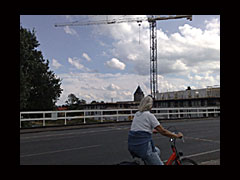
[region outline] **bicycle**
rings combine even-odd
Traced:
[[[164,164],[165,165],[198,165],[195,161],[189,158],[183,157],[183,153],[182,151],[178,151],[176,145],[176,138],[170,138],[170,140],[169,140],[171,145],[172,153],[168,159]],[[146,162],[139,157],[133,154],[131,154],[134,160],[133,162],[129,162],[125,161],[119,164],[120,165],[141,165],[141,160],[146,166]],[[178,133],[175,127],[173,126],[171,126],[165,129],[175,128],[174,129],[173,133],[177,134]],[[182,137],[181,139],[184,144],[184,138]]]
[[[197,165],[197,163],[193,160],[189,158],[183,157],[181,156],[183,156],[183,152],[182,151],[178,151],[176,145],[176,138],[170,138],[170,140],[169,140],[171,144],[172,153],[169,158],[165,164],[166,165]],[[184,143],[184,137],[181,138],[183,143]],[[175,126],[174,129],[175,127],[175,132],[173,132],[177,134],[178,132],[177,133]],[[171,128],[166,128],[169,129]]]

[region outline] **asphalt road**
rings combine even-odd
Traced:
[[[109,165],[116,164],[122,161],[128,161],[132,159],[127,149],[127,138],[130,125],[118,125],[109,127],[99,127],[79,129],[52,131],[33,133],[20,134],[20,165]],[[166,122],[162,122],[163,127],[174,126],[185,135],[185,141],[183,144],[181,140],[177,141],[177,147],[183,151],[184,156],[192,158],[200,164],[204,164],[205,161],[220,160],[220,118],[218,119],[205,119],[190,121]],[[169,138],[163,136],[159,134],[154,134],[153,139],[156,146],[160,147],[162,160],[167,160],[171,153]]]

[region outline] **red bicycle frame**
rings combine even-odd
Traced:
[[[172,150],[173,152],[166,163],[164,164],[167,165],[172,165],[172,163],[176,160],[176,162],[178,165],[182,165],[181,164],[179,160],[178,161],[177,154],[175,146],[171,145]],[[177,161],[176,159],[177,158]]]

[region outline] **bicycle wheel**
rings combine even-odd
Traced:
[[[191,159],[187,158],[182,158],[181,161],[181,165],[197,165],[197,163]]]

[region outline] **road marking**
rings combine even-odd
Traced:
[[[191,158],[191,157],[203,155],[216,152],[220,151],[220,149],[215,149],[217,150],[208,151],[200,153],[193,154],[185,156],[182,157],[184,158]],[[163,160],[163,162],[167,162],[169,160],[167,159],[168,160]]]
[[[216,159],[218,160],[211,160],[202,162],[198,165],[220,165],[220,159]]]
[[[209,142],[220,143],[220,141],[207,139],[201,138],[192,137],[184,136],[185,139],[191,139],[196,140]]]
[[[199,153],[194,154],[185,156],[184,157],[190,158],[191,157],[203,155],[216,152],[220,151],[220,149],[218,149],[214,150],[205,152]]]
[[[38,142],[41,141],[42,142],[43,141],[47,141],[56,140],[56,137],[51,138],[50,136],[50,138],[40,139],[27,140],[23,140],[20,142],[21,144],[26,143]],[[69,139],[77,137],[73,135],[74,136],[69,136],[57,137],[57,140],[64,139]]]
[[[21,140],[29,139],[40,138],[60,136],[75,135],[84,135],[86,134],[106,132],[117,130],[124,130],[129,128],[130,127],[118,128],[109,127],[105,129],[100,129],[87,131],[79,132],[80,131],[75,132],[63,133],[46,134],[40,135],[30,136],[24,137],[20,137]]]
[[[28,157],[41,155],[50,154],[62,152],[70,151],[82,149],[93,148],[101,146],[102,145],[94,145],[90,146],[87,146],[75,148],[65,149],[53,151],[51,151],[39,153],[30,154],[20,155],[21,159],[23,157]]]
[[[82,132],[75,132],[67,133],[51,134],[39,135],[35,136],[21,137],[19,138],[23,140],[25,139],[40,138],[50,137],[61,136],[73,135],[77,135],[94,133],[102,132],[111,131],[107,129],[106,130],[102,130],[94,131],[94,130]]]

